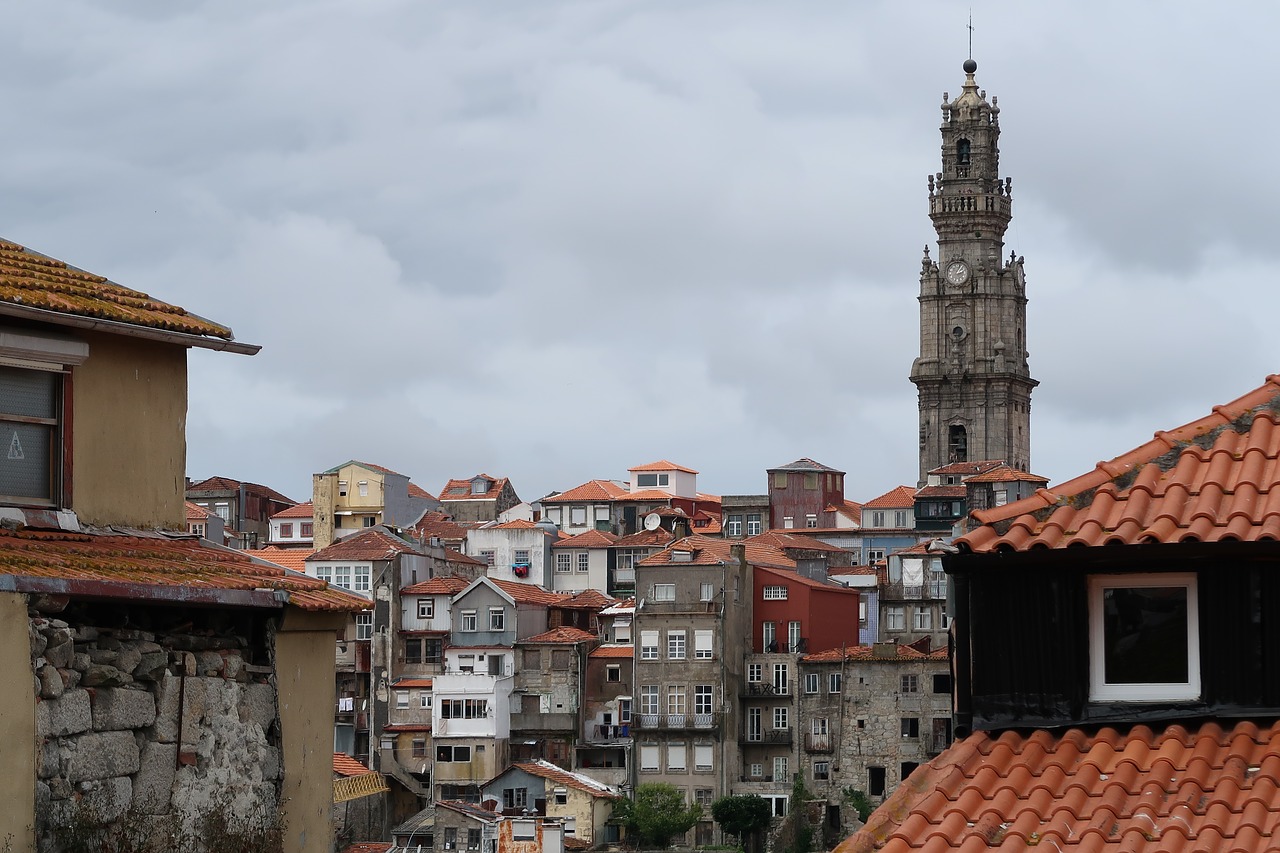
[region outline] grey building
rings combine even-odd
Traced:
[[[1016,469],[1026,471],[1030,464],[1030,397],[1038,382],[1030,377],[1026,340],[1026,292],[1022,258],[1012,254],[1004,260],[1004,235],[1011,219],[1011,178],[999,178],[999,109],[994,99],[989,103],[975,81],[976,62],[967,60],[962,93],[955,99],[943,98],[941,171],[928,177],[930,216],[936,229],[938,258],[932,259],[926,246],[920,278],[921,351],[909,375],[919,394],[919,484],[924,486],[928,471],[949,463],[978,459],[1003,459]]]

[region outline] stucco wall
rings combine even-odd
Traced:
[[[35,838],[32,817],[35,807],[36,747],[35,698],[31,670],[32,641],[28,637],[26,596],[12,593],[0,594],[0,680],[6,687],[0,694],[0,743],[4,744],[4,773],[0,775],[0,801],[5,805],[0,810],[0,844],[12,838],[12,850],[34,850]]]
[[[73,373],[72,445],[73,449],[72,506],[83,522],[146,527],[184,528],[185,450],[187,403],[186,349],[175,345],[84,332],[90,348],[89,359]]]
[[[331,820],[332,786],[317,781],[332,779],[333,710],[335,706],[334,655],[335,632],[345,624],[347,614],[310,614],[290,609],[276,637],[275,652],[283,764],[282,811],[285,829],[283,850],[287,853],[331,853],[333,830]]]

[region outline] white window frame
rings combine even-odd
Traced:
[[[652,600],[655,602],[675,602],[675,583],[654,583],[652,589]]]
[[[434,612],[434,598],[417,598],[417,613],[419,619],[432,619]]]
[[[932,612],[927,606],[915,608],[913,618],[914,630],[919,631],[929,631],[933,630],[932,623]]]
[[[356,614],[355,620],[356,628],[356,640],[371,640],[373,629],[373,613],[370,611],[365,611]]]
[[[828,693],[833,694],[841,693],[842,683],[842,675],[839,671],[828,673]]]
[[[788,596],[788,591],[786,585],[764,585],[762,596],[763,600],[787,600]]]
[[[714,746],[710,744],[695,744],[694,749],[694,769],[697,771],[710,771],[714,769]]]
[[[1161,573],[1138,575],[1092,575],[1088,579],[1090,677],[1090,701],[1177,701],[1197,699],[1202,693],[1199,648],[1198,601],[1198,580],[1195,573]],[[1103,593],[1105,589],[1168,587],[1180,587],[1187,589],[1187,643],[1188,681],[1181,683],[1124,684],[1105,682]]]
[[[889,631],[900,631],[905,630],[905,621],[906,617],[905,606],[889,606],[885,608],[885,621],[884,630]]]
[[[687,759],[687,750],[686,743],[668,743],[667,758],[667,771],[686,772],[688,768]]]
[[[756,536],[763,532],[761,514],[747,514],[747,526],[746,531],[748,536]]]
[[[804,692],[807,694],[818,694],[820,687],[820,674],[815,672],[813,673],[805,673],[804,678]]]
[[[489,619],[489,631],[494,632],[500,632],[505,631],[505,608],[501,607],[491,607],[488,609]]]
[[[660,749],[658,744],[642,744],[640,747],[640,770],[653,772],[661,770],[660,761]]]
[[[685,660],[687,652],[686,634],[686,630],[672,630],[667,632],[667,658],[670,660]]]
[[[640,660],[659,660],[659,631],[644,630],[640,632]]]
[[[572,569],[572,553],[562,551],[556,554],[556,566],[555,571],[558,573],[571,573]]]
[[[577,554],[576,567],[577,573],[589,573],[590,567],[590,551],[582,551]]]
[[[477,610],[462,610],[460,616],[460,626],[459,630],[465,632],[475,632],[478,630],[477,619]]]
[[[695,654],[694,656],[696,660],[711,660],[714,656],[714,633],[712,629],[698,629],[694,631],[695,649]]]
[[[762,681],[762,664],[758,663],[750,663],[748,666],[748,682],[753,683],[757,683]]]
[[[714,600],[715,594],[715,584],[705,582],[700,584],[700,601],[707,602]]]

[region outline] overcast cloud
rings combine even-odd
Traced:
[[[663,457],[701,470],[700,488],[717,493],[764,492],[765,469],[806,455],[849,472],[848,497],[862,501],[916,478],[916,391],[906,377],[917,350],[920,249],[933,240],[924,178],[939,168],[941,93],[961,90],[968,6],[951,2],[416,2],[153,2],[23,4],[0,31],[2,235],[228,325],[264,350],[254,357],[192,351],[188,474],[261,481],[303,501],[313,473],[354,457],[396,468],[435,493],[449,476],[508,475],[526,500]],[[1258,385],[1280,366],[1274,316],[1277,258],[1276,4],[1078,2],[1049,8],[1013,1],[973,3],[978,82],[1001,107],[1002,172],[1014,180],[1014,217],[1005,245],[1027,259],[1033,403],[1032,469],[1059,482]]]

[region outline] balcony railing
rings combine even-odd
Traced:
[[[634,715],[632,724],[635,729],[650,730],[713,730],[719,725],[719,714],[642,714]]]
[[[805,747],[807,751],[817,753],[829,753],[833,752],[834,746],[832,738],[829,734],[821,734],[821,735],[809,733],[805,738]]]
[[[789,745],[793,743],[794,733],[792,729],[764,729],[757,731],[748,730],[742,733],[739,738],[739,743],[745,745]]]
[[[747,682],[743,686],[740,698],[766,698],[789,697],[791,693],[791,683],[789,682],[779,685],[767,682]]]
[[[901,582],[890,582],[881,588],[881,600],[947,600],[947,583],[945,579],[930,581],[923,584],[905,584]]]

